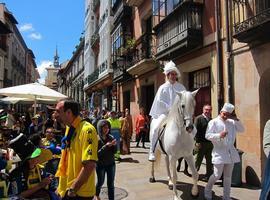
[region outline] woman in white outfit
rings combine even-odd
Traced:
[[[214,166],[214,173],[210,177],[204,191],[204,195],[207,200],[212,199],[212,190],[213,186],[217,180],[219,180],[223,172],[223,187],[224,185],[223,194],[223,200],[229,200],[230,198],[231,183],[231,179],[234,163],[240,162],[240,158],[238,153],[234,145],[236,137],[236,132],[244,132],[244,128],[242,124],[236,116],[231,114],[234,110],[234,106],[229,103],[225,103],[223,107],[220,112],[219,116],[213,119],[209,122],[205,137],[212,142],[214,147],[212,153],[212,162]]]
[[[165,65],[164,69],[164,73],[166,76],[166,82],[160,86],[158,90],[154,100],[149,114],[152,118],[152,120],[150,126],[150,142],[149,161],[155,161],[155,147],[157,142],[158,136],[158,132],[160,127],[164,122],[174,101],[176,96],[176,92],[180,92],[187,89],[183,86],[183,85],[178,82],[177,83],[177,78],[181,77],[180,76],[180,73],[173,62],[171,61]]]

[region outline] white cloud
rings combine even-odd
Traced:
[[[37,69],[40,75],[40,77],[39,82],[41,83],[45,83],[45,78],[47,74],[47,72],[46,68],[53,64],[51,61],[45,60],[43,61],[42,61],[38,64],[37,65]]]
[[[31,33],[28,37],[34,40],[38,40],[42,39],[42,35],[39,33]]]
[[[45,78],[42,78],[38,79],[38,82],[44,85],[45,83]]]
[[[33,25],[31,23],[27,23],[22,25],[19,27],[19,29],[21,32],[34,31]]]

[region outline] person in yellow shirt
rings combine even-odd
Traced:
[[[97,149],[98,143],[96,129],[89,122],[82,120],[79,116],[79,105],[77,102],[70,100],[63,100],[59,101],[56,107],[56,119],[63,123],[67,126],[65,136],[62,140],[62,153],[56,176],[59,177],[59,185],[57,189],[57,193],[61,196],[63,200],[92,200],[96,192],[95,189],[95,171],[97,158]]]
[[[121,128],[121,123],[119,119],[117,118],[116,113],[113,109],[110,113],[110,117],[107,119],[111,126],[111,135],[116,139],[117,149],[116,153],[115,154],[115,161],[119,162],[121,160],[120,153],[120,144],[121,136],[120,132]]]

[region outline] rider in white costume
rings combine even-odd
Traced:
[[[152,118],[152,120],[150,126],[150,142],[149,161],[155,161],[155,147],[157,142],[159,129],[161,128],[161,126],[165,121],[176,96],[176,92],[180,92],[186,90],[186,89],[183,85],[178,82],[177,83],[177,78],[181,77],[180,76],[180,73],[174,62],[170,61],[165,65],[164,69],[164,73],[166,76],[166,82],[160,86],[157,92],[155,97],[149,114]]]

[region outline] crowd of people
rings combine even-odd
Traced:
[[[2,143],[1,142],[2,154],[0,162],[0,170],[4,169],[8,173],[7,177],[0,178],[1,182],[12,182],[16,187],[5,188],[0,197],[16,195],[20,198],[30,199],[34,198],[51,199],[93,199],[100,200],[99,196],[105,179],[105,174],[107,176],[108,198],[114,200],[114,181],[116,168],[115,164],[121,161],[120,154],[131,154],[130,145],[134,128],[136,135],[137,147],[141,141],[144,148],[149,128],[150,121],[143,107],[140,108],[140,113],[135,117],[134,126],[130,112],[127,108],[122,112],[94,109],[92,113],[86,110],[80,110],[80,104],[71,100],[64,100],[57,103],[56,107],[47,106],[44,110],[40,110],[37,114],[33,114],[33,109],[29,108],[25,114],[19,114],[13,109],[1,110],[0,119],[1,124],[0,128]],[[15,165],[13,160],[16,156],[21,160]],[[21,148],[24,141],[28,150],[24,153],[24,148]],[[3,153],[11,150],[15,153],[8,157],[9,153]],[[95,173],[97,177],[95,182]]]
[[[177,81],[180,76],[180,72],[172,61],[165,65],[164,72],[167,80],[157,91],[149,116],[143,107],[139,107],[140,112],[133,120],[128,108],[118,114],[115,110],[109,111],[97,108],[90,114],[88,110],[80,110],[80,105],[76,102],[68,99],[59,101],[54,108],[48,106],[46,110],[41,110],[35,115],[31,107],[25,114],[18,114],[12,109],[2,111],[0,117],[0,130],[1,134],[0,143],[2,150],[2,155],[0,159],[0,170],[5,170],[8,174],[0,177],[1,197],[9,195],[16,195],[20,198],[29,199],[33,198],[73,200],[100,200],[100,193],[106,176],[107,181],[108,195],[108,200],[114,200],[114,183],[116,171],[116,163],[121,162],[121,154],[130,154],[130,144],[134,130],[136,134],[136,147],[146,148],[145,143],[149,132],[150,146],[148,160],[154,162],[157,143],[161,127],[163,128],[177,93],[187,89]],[[206,161],[206,172],[202,179],[208,182],[204,191],[204,199],[212,199],[212,189],[215,182],[223,175],[224,194],[222,199],[230,199],[231,179],[234,164],[240,161],[238,153],[234,145],[237,132],[244,132],[244,127],[236,115],[234,105],[225,103],[217,117],[212,119],[211,115],[212,107],[208,103],[203,106],[202,114],[196,117],[194,121],[197,131],[194,141],[195,166],[198,172],[204,157]],[[270,122],[266,123],[264,144],[269,163],[269,132]],[[263,181],[265,185],[263,196],[269,196],[269,177]],[[14,164],[13,159],[17,153],[21,162]],[[183,158],[179,158],[177,169],[179,172]],[[9,188],[4,187],[6,180],[11,183]],[[190,176],[186,163],[184,173]]]

